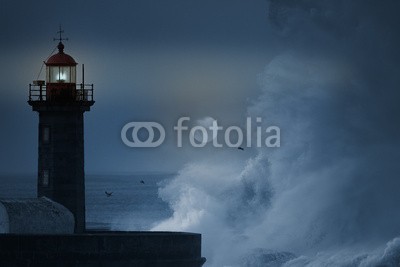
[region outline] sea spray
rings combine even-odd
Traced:
[[[248,116],[259,117],[281,128],[281,143],[279,148],[272,150],[260,149],[245,162],[238,163],[233,154],[223,160],[210,156],[208,161],[189,163],[171,183],[160,190],[160,195],[173,209],[174,215],[153,229],[193,231],[203,233],[203,247],[208,266],[242,266],[249,262],[258,266],[399,266],[400,214],[397,207],[400,202],[399,163],[400,126],[396,120],[400,113],[398,85],[400,81],[398,70],[400,40],[396,30],[399,23],[394,2],[380,3],[360,1],[270,1],[269,2],[270,36],[276,53],[259,76],[261,94],[248,108]]]

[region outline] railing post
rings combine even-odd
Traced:
[[[39,93],[39,97],[40,101],[44,100],[42,98],[42,86],[40,83],[39,90],[40,90]]]
[[[81,101],[85,100],[83,99],[84,85],[84,81],[82,80],[80,93],[79,100]],[[84,76],[84,70],[82,75]],[[84,79],[83,76],[82,79]]]

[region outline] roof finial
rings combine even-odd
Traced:
[[[59,53],[63,53],[64,46],[62,42],[63,40],[68,41],[68,38],[63,38],[62,35],[64,32],[64,31],[61,26],[61,23],[59,26],[59,31],[57,33],[59,34],[59,38],[53,38],[54,41],[58,40],[59,42],[58,46],[56,47],[59,49]]]

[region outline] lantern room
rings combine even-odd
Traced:
[[[74,99],[76,94],[76,66],[77,64],[73,58],[69,55],[64,53],[64,44],[60,41],[57,47],[59,51],[58,53],[53,55],[45,62],[46,66],[46,78],[47,90],[46,94],[49,99],[58,100],[63,100]]]
[[[73,58],[69,55],[64,53],[64,45],[60,42],[57,47],[60,51],[58,53],[52,56],[45,62],[46,66],[46,80],[47,84],[52,83],[76,83],[76,66],[77,64]]]
[[[46,76],[45,80],[34,80],[32,84],[29,85],[29,103],[32,104],[39,102],[46,101],[48,105],[50,102],[56,104],[77,102],[78,101],[85,105],[91,105],[94,103],[93,98],[93,84],[84,84],[84,67],[83,63],[81,68],[82,72],[82,82],[77,85],[77,62],[69,55],[64,52],[64,45],[61,40],[65,40],[60,37],[58,47],[58,52],[50,57],[44,63],[46,66]]]

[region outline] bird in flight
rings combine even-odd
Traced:
[[[141,184],[145,184],[144,180],[141,180],[140,182]]]
[[[114,192],[109,192],[105,191],[105,193],[107,197],[111,197],[113,193]]]
[[[244,148],[242,147],[238,147],[238,149],[244,151]]]

